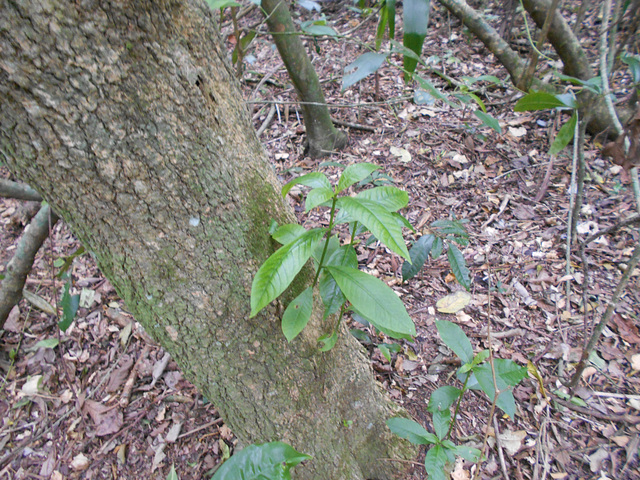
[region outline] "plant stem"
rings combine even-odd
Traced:
[[[331,237],[334,224],[333,224],[337,199],[337,196],[334,196],[332,202],[329,224],[328,229],[327,227],[328,232],[323,250],[317,270],[313,282],[312,287],[315,287],[317,283],[321,269],[322,269],[325,256],[328,248],[328,244]]]

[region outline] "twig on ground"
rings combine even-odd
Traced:
[[[627,414],[622,415],[610,414],[605,414],[592,409],[587,408],[576,405],[570,402],[554,396],[553,400],[563,406],[576,412],[602,420],[623,423],[636,424],[640,423],[640,416],[635,416]]]
[[[131,395],[132,390],[136,379],[138,370],[142,362],[150,352],[150,345],[145,345],[143,350],[134,365],[125,383],[121,397],[119,401],[119,406],[123,408],[128,406]]]
[[[337,118],[332,117],[331,119],[334,124],[354,129],[371,132],[375,133],[376,130],[375,127],[358,124],[348,122],[336,119]]]
[[[256,134],[259,138],[262,135],[269,125],[273,119],[274,116],[276,112],[276,106],[272,105],[266,117]]]
[[[493,419],[494,429],[497,449],[503,475],[505,480],[509,480],[509,476],[505,461],[504,456],[502,445],[499,436],[499,427],[498,422],[496,417],[494,415]]]

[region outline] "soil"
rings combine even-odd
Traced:
[[[391,285],[404,302],[419,334],[386,359],[375,345],[390,340],[353,321],[351,326],[368,334],[367,348],[377,377],[395,401],[405,406],[416,420],[433,432],[427,402],[432,392],[442,385],[455,385],[459,361],[438,337],[434,321],[445,318],[461,326],[477,351],[492,346],[493,355],[529,367],[529,376],[513,389],[517,410],[514,419],[491,409],[491,401],[475,391],[468,392],[461,403],[453,441],[478,447],[488,441],[478,478],[533,479],[640,478],[638,457],[640,410],[640,272],[636,269],[570,403],[563,382],[570,378],[594,324],[599,321],[639,238],[637,225],[620,228],[586,246],[587,272],[575,246],[567,271],[566,244],[572,165],[570,146],[554,159],[544,197],[536,201],[549,164],[548,143],[568,115],[546,111],[517,113],[512,109],[519,96],[501,65],[441,7],[434,4],[423,57],[429,59],[431,72],[420,66],[417,71],[441,91],[468,101],[466,108],[453,108],[426,95],[421,103],[414,101],[414,91],[400,73],[401,58],[396,53],[374,74],[341,92],[342,71],[374,42],[377,15],[365,16],[340,2],[322,3],[328,24],[347,38],[306,39],[309,53],[323,85],[333,116],[350,135],[347,148],[321,160],[304,157],[304,127],[293,88],[255,8],[240,18],[239,27],[261,31],[247,51],[241,80],[249,110],[273,165],[283,182],[310,171],[323,170],[334,182],[340,170],[335,163],[371,162],[382,167],[377,182],[388,182],[409,192],[410,204],[403,212],[417,232],[406,230],[408,243],[427,233],[432,222],[443,219],[465,219],[471,242],[462,251],[471,276],[471,303],[454,315],[440,312],[435,302],[460,289],[445,255],[430,260],[415,278],[402,283],[402,259],[376,242],[358,247],[360,266]],[[173,465],[180,479],[210,478],[217,465],[232,452],[237,441],[211,404],[184,378],[175,364],[133,319],[88,254],[75,256],[69,270],[73,282],[71,293],[82,295],[76,319],[64,334],[58,327],[59,317],[23,299],[0,335],[0,363],[3,381],[0,393],[0,479],[50,478],[54,479],[167,478]],[[588,138],[584,152],[587,164],[584,203],[578,225],[578,241],[633,216],[636,206],[627,175],[601,155],[598,139]],[[64,279],[55,277],[63,260],[73,255],[81,246],[63,223],[57,223],[37,257],[25,288],[60,313]],[[21,201],[3,198],[0,202],[0,254],[3,273],[26,220]],[[484,125],[474,113],[478,106],[468,95],[474,94],[501,125],[500,133]],[[324,212],[305,217],[303,199],[293,191],[290,202],[308,226],[326,220]],[[227,11],[221,28],[230,52],[237,42]],[[404,478],[425,479],[424,450]],[[478,467],[467,462],[457,463],[451,478],[467,479]],[[295,7],[294,18],[301,21],[320,16]],[[511,42],[521,46],[524,37],[516,20]],[[594,28],[598,16],[592,11],[586,18],[584,31]],[[624,76],[616,75],[612,83],[624,97]],[[483,75],[496,76],[500,82],[464,80]]]

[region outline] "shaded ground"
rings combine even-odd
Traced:
[[[429,429],[426,401],[437,387],[454,382],[455,358],[437,338],[434,319],[446,318],[460,324],[478,350],[489,346],[485,328],[490,321],[495,355],[524,365],[530,360],[540,374],[542,385],[532,376],[514,390],[518,408],[516,419],[501,418],[488,426],[490,403],[470,392],[462,403],[455,439],[480,446],[486,427],[490,427],[490,448],[479,478],[638,478],[638,423],[640,419],[639,351],[640,275],[637,271],[597,352],[596,366],[589,368],[579,391],[584,406],[568,408],[544,395],[562,388],[560,379],[570,375],[584,338],[580,258],[571,257],[576,274],[568,304],[565,292],[565,240],[571,160],[561,155],[554,165],[547,195],[534,204],[547,164],[548,132],[558,126],[549,114],[517,114],[512,109],[517,93],[507,85],[481,84],[477,93],[502,126],[501,135],[481,125],[472,110],[454,110],[439,103],[415,105],[396,68],[386,64],[379,73],[340,93],[342,69],[364,51],[357,41],[372,42],[376,20],[365,20],[353,11],[337,6],[329,15],[337,32],[351,31],[352,40],[309,42],[309,49],[336,119],[369,128],[349,128],[350,147],[324,161],[377,163],[396,185],[409,191],[410,203],[404,214],[421,233],[435,220],[451,217],[469,219],[470,245],[463,252],[473,277],[471,305],[455,316],[437,313],[434,302],[458,288],[444,258],[428,262],[423,271],[407,285],[400,282],[401,260],[375,244],[359,249],[361,265],[393,286],[406,303],[419,334],[388,362],[373,345],[367,345],[377,375],[392,396]],[[89,255],[75,258],[72,269],[75,293],[85,292],[76,321],[66,333],[59,333],[56,318],[23,301],[0,338],[3,383],[0,392],[0,478],[166,478],[173,463],[180,478],[205,478],[236,443],[233,436],[206,401],[132,319]],[[256,60],[245,68],[243,87],[258,130],[276,108],[261,137],[282,180],[320,168],[336,176],[337,169],[303,157],[303,129],[286,74],[266,35],[260,35],[249,52]],[[434,11],[424,56],[439,56],[434,66],[453,78],[506,75],[496,61],[441,11]],[[610,226],[634,213],[632,193],[593,143],[586,152],[589,175],[581,224],[587,233]],[[600,316],[638,237],[638,231],[623,229],[588,248],[590,290],[587,323]],[[80,247],[64,225],[57,225],[38,257],[26,287],[55,307],[64,281],[55,278],[57,261]],[[20,202],[0,201],[2,266],[9,258],[21,228],[13,219]],[[424,469],[417,463],[406,478],[425,478]],[[35,346],[47,338],[60,340],[54,349]],[[256,25],[261,18],[253,11],[240,24]],[[222,25],[227,43],[233,47],[232,26]],[[453,92],[438,76],[428,77],[442,89]],[[301,212],[300,198],[293,195],[290,202]],[[460,465],[458,472],[468,472],[470,465]]]

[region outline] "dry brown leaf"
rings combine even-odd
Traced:
[[[114,392],[118,390],[125,382],[128,376],[130,370],[134,363],[133,358],[129,358],[124,361],[122,366],[116,369],[111,373],[106,390],[108,392]]]
[[[98,402],[91,400],[86,400],[82,408],[83,412],[91,417],[96,427],[95,434],[98,436],[105,436],[115,433],[120,430],[123,424],[123,414],[118,407],[107,407]]]

